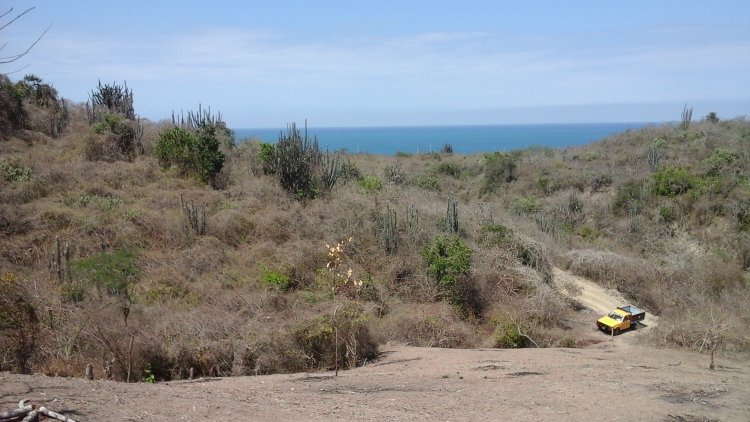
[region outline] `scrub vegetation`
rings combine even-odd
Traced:
[[[748,350],[750,346],[750,124],[741,118],[726,120],[714,115],[688,124],[655,126],[623,133],[584,147],[561,149],[535,148],[481,155],[460,155],[445,147],[441,153],[383,156],[324,152],[292,124],[275,145],[246,139],[236,145],[220,116],[200,110],[191,118],[157,122],[138,119],[132,107],[133,92],[122,85],[98,85],[91,98],[113,96],[115,102],[97,101],[96,109],[63,101],[51,87],[32,75],[14,83],[2,76],[0,83],[0,370],[77,376],[91,362],[97,377],[131,381],[179,379],[194,376],[250,375],[359,366],[377,356],[377,345],[390,341],[434,347],[568,347],[586,344],[586,339],[572,338],[567,316],[577,311],[553,283],[553,267],[560,267],[622,292],[627,298],[662,317],[652,339],[670,348]]]

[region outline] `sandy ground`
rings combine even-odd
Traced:
[[[295,420],[316,421],[341,420],[539,421],[544,420],[575,421],[750,421],[750,365],[746,360],[719,355],[715,371],[708,371],[709,356],[692,353],[654,348],[645,344],[645,330],[625,333],[612,339],[592,328],[598,311],[580,315],[590,323],[587,334],[601,341],[586,349],[468,350],[421,348],[392,344],[384,345],[382,358],[361,368],[342,372],[336,377],[331,373],[297,374],[207,379],[151,384],[127,384],[118,382],[0,374],[0,410],[16,407],[18,399],[27,398],[82,421]],[[608,310],[616,299],[583,285],[579,301]]]

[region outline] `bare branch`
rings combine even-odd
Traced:
[[[11,7],[8,11],[0,15],[0,18],[2,18],[9,14],[13,11],[13,7]]]
[[[36,40],[23,52],[19,54],[14,56],[4,57],[0,57],[0,64],[5,64],[13,62],[21,58],[30,52],[33,47],[41,40],[51,27],[52,25],[51,23]]]
[[[18,15],[15,17],[10,21],[1,27],[0,26],[0,30],[4,29],[10,25],[21,17],[34,9],[35,9],[35,7],[31,7]],[[0,17],[3,17],[9,13],[14,9],[12,7],[9,11],[2,15]]]

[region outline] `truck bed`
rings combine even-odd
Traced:
[[[622,307],[618,307],[618,309],[620,309],[631,314],[633,316],[632,320],[635,321],[641,321],[646,318],[645,317],[645,311],[638,308],[632,305],[627,305]]]

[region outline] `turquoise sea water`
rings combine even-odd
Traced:
[[[510,125],[440,126],[321,128],[308,128],[308,136],[317,136],[321,148],[332,151],[345,150],[351,153],[367,153],[392,155],[397,152],[414,153],[422,153],[441,150],[444,144],[451,144],[455,153],[463,154],[521,149],[531,146],[565,147],[585,144],[602,139],[614,134],[646,126],[650,123],[597,123],[593,124],[556,124]],[[250,138],[267,142],[277,142],[281,129],[235,129],[235,137],[239,140]]]

